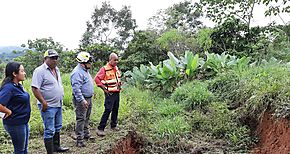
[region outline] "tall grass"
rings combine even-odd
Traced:
[[[285,65],[275,63],[277,64],[270,64],[264,65],[257,67],[250,67],[239,73],[235,72],[235,70],[225,73],[215,78],[211,83],[210,89],[215,92],[218,97],[217,98],[221,100],[226,100],[232,109],[238,109],[240,120],[254,128],[260,116],[267,110],[273,113],[279,117],[288,117],[290,112],[282,112],[289,107],[290,97],[289,98],[290,84],[290,78],[289,80],[290,73],[289,68]]]

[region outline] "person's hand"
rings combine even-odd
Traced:
[[[106,93],[109,93],[109,91],[105,89],[102,90]]]
[[[85,99],[82,103],[84,108],[88,108],[89,104]]]
[[[109,93],[109,91],[104,87],[106,86],[102,86],[102,88],[105,93]]]
[[[7,111],[4,117],[2,118],[5,119],[11,115],[12,113],[12,111],[8,109],[7,110]]]
[[[45,103],[42,103],[42,111],[45,112],[47,110],[48,106],[47,102],[43,102]]]
[[[118,89],[121,90],[122,90],[121,85],[121,83],[118,83]]]

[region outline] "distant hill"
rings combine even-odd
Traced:
[[[24,54],[23,50],[26,49],[18,46],[0,46],[0,61],[2,61],[6,62],[12,60],[14,58],[15,58]],[[15,52],[12,51],[17,51]]]

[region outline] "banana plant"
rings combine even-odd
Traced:
[[[197,53],[194,57],[193,54],[194,53],[187,51],[185,53],[184,61],[183,61],[185,65],[185,71],[184,71],[186,75],[187,78],[193,78],[199,65],[199,56]]]
[[[150,69],[146,66],[142,64],[140,66],[140,70],[138,67],[134,67],[132,71],[127,71],[125,75],[126,76],[131,76],[130,81],[131,82],[133,82],[135,84],[145,84],[143,83],[148,82],[149,77],[150,73]]]
[[[221,69],[226,67],[226,65],[227,59],[229,55],[227,55],[224,53],[221,54],[221,55],[213,53],[206,53],[207,59],[205,65],[206,67],[211,69],[215,71],[215,72],[219,72],[220,70]]]
[[[151,62],[150,65],[151,65],[149,69],[150,69],[152,76],[154,76],[157,78],[153,79],[156,82],[160,83],[160,85],[161,89],[165,89],[167,91],[173,91],[175,88],[180,78],[180,69],[179,71],[180,64],[180,60],[174,56],[171,52],[168,52],[169,59],[165,60],[161,63],[160,63],[156,66],[154,66]]]

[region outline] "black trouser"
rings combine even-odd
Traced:
[[[105,104],[104,102],[105,109],[98,127],[99,130],[104,130],[106,126],[106,124],[110,114],[111,114],[111,124],[110,122],[111,128],[113,128],[117,126],[118,109],[119,107],[119,100],[120,100],[119,96],[119,92],[115,92],[117,93],[105,93]]]

